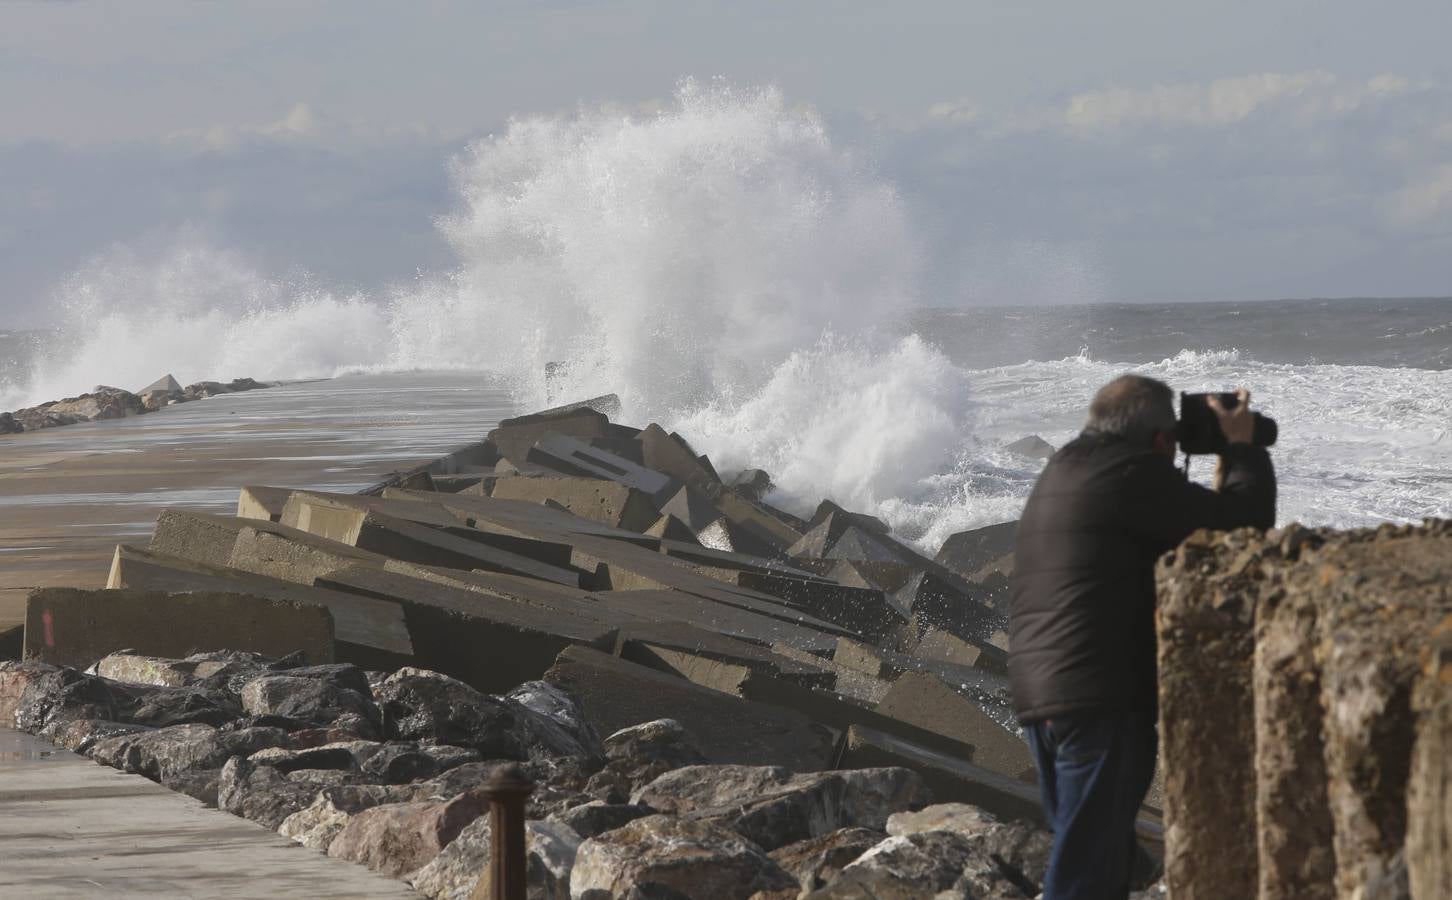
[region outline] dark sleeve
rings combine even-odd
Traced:
[[[1276,488],[1274,468],[1268,452],[1264,448],[1247,445],[1234,445],[1225,454],[1227,470],[1222,488],[1217,492],[1187,480],[1167,458],[1142,466],[1134,476],[1143,485],[1132,510],[1131,525],[1146,538],[1166,550],[1172,549],[1197,529],[1230,530],[1246,526],[1267,529],[1274,526],[1276,515]]]

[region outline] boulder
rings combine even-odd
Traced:
[[[288,817],[310,806],[320,791],[320,786],[304,781],[293,781],[273,767],[251,763],[245,758],[234,756],[223,765],[218,784],[218,806],[226,811],[243,817],[274,830]]]
[[[1030,435],[1006,445],[1004,449],[1009,452],[1032,459],[1046,460],[1052,457],[1056,451],[1053,446],[1037,435]]]
[[[1037,885],[1024,882],[1016,872],[995,858],[972,839],[951,831],[930,831],[887,838],[847,866],[826,887],[809,894],[810,900],[860,900],[912,900],[937,897],[983,900],[1021,900],[1037,895]]]
[[[474,897],[490,897],[490,818],[486,815],[475,820],[431,862],[406,878],[420,894],[435,900],[470,900]],[[527,897],[531,900],[571,900],[571,874],[581,840],[570,828],[555,822],[531,820],[526,822],[527,871],[526,875]]]
[[[1447,617],[1434,631],[1420,661],[1421,671],[1413,692],[1413,705],[1419,717],[1408,784],[1406,857],[1408,861],[1410,890],[1413,897],[1452,897],[1452,815],[1452,617]]]
[[[1014,878],[1017,884],[1033,884],[1036,893],[1047,871],[1053,841],[1051,832],[1022,821],[1001,822],[982,810],[967,804],[952,803],[930,806],[915,812],[896,813],[888,819],[886,830],[891,837],[939,831],[953,832],[968,838],[979,848],[1017,874]]]
[[[735,831],[767,851],[844,828],[857,827],[881,830],[892,813],[923,805],[930,798],[922,779],[907,769],[895,768],[852,770],[794,775],[778,767],[708,766],[685,767],[664,774],[638,792],[631,800],[662,812],[708,819]]]
[[[279,834],[312,849],[326,852],[330,844],[344,829],[352,817],[351,813],[340,808],[325,794],[319,796],[311,805],[290,815],[282,821],[278,827]]]
[[[427,801],[387,804],[366,809],[351,817],[327,848],[329,856],[365,864],[371,869],[393,877],[401,877],[429,863],[471,823],[487,811],[488,802],[478,793],[463,793],[443,802]]]
[[[232,756],[247,756],[265,748],[284,747],[288,744],[288,733],[276,728],[248,728],[232,731],[222,731],[204,724],[187,724],[115,736],[96,741],[89,749],[88,755],[97,762],[165,783],[192,771],[221,769]]]
[[[10,412],[0,413],[0,434],[12,434],[21,433],[25,430],[25,426]]]
[[[327,725],[350,713],[376,726],[381,722],[378,708],[362,693],[339,685],[335,680],[287,674],[268,675],[249,681],[243,688],[241,694],[242,705],[246,712],[255,716],[279,716],[314,725]]]
[[[109,738],[127,735],[132,735],[153,730],[148,726],[94,719],[71,719],[57,722],[42,730],[39,735],[63,748],[84,755],[95,743]]]
[[[641,804],[611,803],[596,800],[569,808],[550,817],[552,821],[568,827],[583,839],[592,837],[623,826],[635,820],[656,813],[652,808]]]
[[[849,828],[790,844],[772,851],[768,856],[796,879],[803,893],[813,891],[826,886],[848,865],[883,840],[884,836],[880,831],[861,828]]]
[[[547,690],[537,684],[525,687],[522,696],[535,706],[552,712],[538,712],[519,698],[484,695],[463,683],[435,672],[404,667],[379,684],[376,695],[394,737],[406,740],[426,740],[474,749],[489,759],[529,759],[532,755],[577,756],[600,755],[599,742],[592,727],[583,721],[576,705],[555,688]]]
[[[634,888],[659,885],[696,900],[745,900],[758,892],[797,889],[796,881],[755,844],[712,822],[657,815],[636,820],[623,827],[586,840],[579,846],[570,880],[571,895],[576,898],[624,898]]]

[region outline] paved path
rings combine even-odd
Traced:
[[[362,866],[326,857],[246,820],[202,806],[199,802],[135,775],[127,775],[16,731],[0,728],[0,898],[32,898],[48,900],[148,896],[156,900],[190,898],[280,900],[284,898],[389,898],[418,900],[420,896],[403,883],[373,873]]]
[[[161,508],[180,507],[230,514],[236,507],[238,488],[249,483],[350,491],[375,483],[392,471],[435,458],[477,439],[514,409],[508,396],[474,373],[357,376],[289,385],[187,403],[137,417],[0,436],[0,635],[23,619],[24,594],[33,586],[102,587],[116,542],[146,541]]]

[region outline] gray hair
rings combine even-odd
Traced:
[[[1174,431],[1176,423],[1173,392],[1169,386],[1155,379],[1137,375],[1128,374],[1116,378],[1098,391],[1091,403],[1087,428],[1105,434],[1117,436],[1133,443],[1145,445],[1151,444],[1156,433]]]

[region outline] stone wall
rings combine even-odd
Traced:
[[[1158,568],[1161,710],[1165,768],[1166,882],[1173,897],[1350,898],[1449,897],[1448,708],[1452,682],[1448,637],[1452,624],[1452,522],[1430,521],[1423,525],[1343,532],[1292,527],[1262,535],[1249,531],[1194,535]]]

